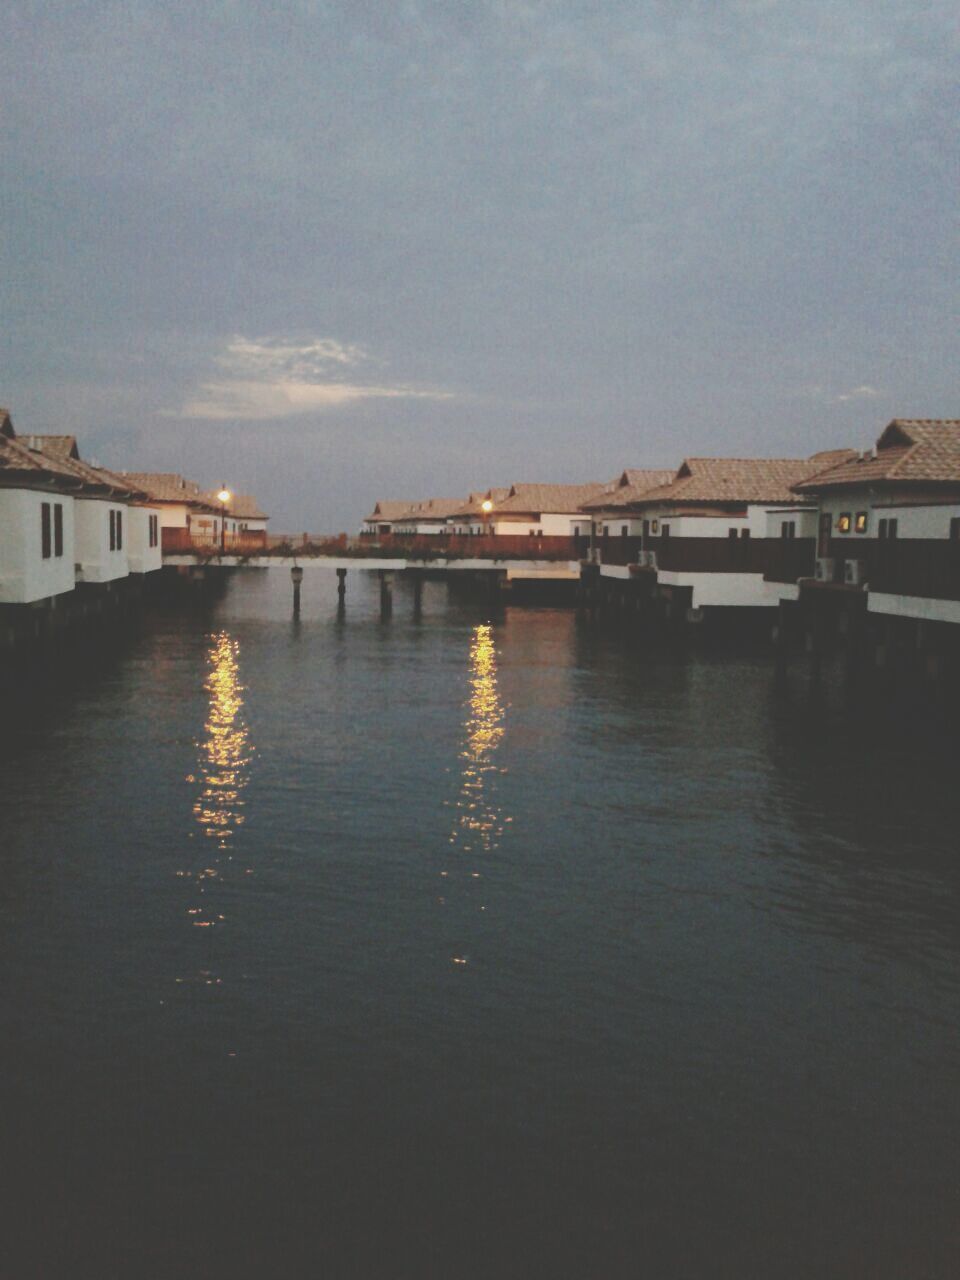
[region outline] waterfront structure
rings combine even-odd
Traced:
[[[405,536],[434,535],[441,535],[448,532],[448,522],[450,517],[464,506],[464,498],[430,498],[412,504],[392,522],[392,532]]]
[[[145,494],[159,513],[162,550],[184,550],[199,542],[215,547],[222,538],[221,523],[224,517],[221,505],[214,495],[205,493],[198,484],[177,473],[155,473],[122,471],[117,474]]]
[[[490,495],[491,507],[489,512],[484,511],[484,532],[496,537],[573,538],[584,523],[582,505],[612,489],[612,484],[600,482],[581,484],[516,483],[512,485],[505,496],[494,500]]]
[[[581,537],[590,536],[598,558],[609,564],[615,563],[628,564],[636,560],[636,553],[642,549],[642,513],[632,510],[632,505],[654,490],[670,483],[677,474],[672,470],[625,469],[611,490],[581,505],[585,519],[578,523],[575,533]]]
[[[191,520],[192,535],[203,541],[217,542],[223,539],[228,545],[238,540],[253,547],[258,545],[265,546],[267,541],[267,523],[269,518],[262,510],[255,497],[250,494],[238,494],[223,490],[206,490],[201,497],[216,514],[213,520],[206,514],[199,514]],[[220,492],[227,492],[229,496],[223,501],[220,497]]]
[[[819,508],[816,569],[811,587],[841,586],[865,595],[868,612],[960,623],[960,420],[894,420],[888,424],[871,452],[862,453],[794,487],[800,496],[815,499]]]
[[[798,578],[813,571],[817,514],[815,502],[796,493],[793,486],[853,455],[843,450],[816,454],[806,459],[685,458],[669,483],[646,492],[623,506],[640,523],[640,545],[632,544],[625,557],[608,545],[606,557],[601,542],[598,571],[600,579],[630,581],[668,617],[683,617],[692,622],[703,621],[705,610],[767,610],[777,606],[786,589],[795,591]]]
[[[22,438],[30,449],[80,480],[75,507],[75,569],[77,582],[100,583],[115,581],[132,573],[141,574],[158,570],[162,564],[159,531],[159,509],[151,505],[146,493],[124,477],[81,459],[75,438],[71,436],[33,434]]]
[[[372,513],[363,520],[361,527],[361,536],[371,537],[386,536],[392,533],[395,522],[407,512],[413,504],[409,501],[399,500],[380,500],[375,503]]]
[[[475,491],[470,493],[466,502],[448,518],[447,524],[449,533],[455,536],[477,537],[490,531],[488,517],[495,506],[506,498],[510,491],[509,487],[493,487],[483,491]]]
[[[160,510],[151,506],[146,494],[118,475],[81,459],[75,437],[63,435],[17,435],[8,411],[0,410],[0,647],[34,646],[82,617],[118,614],[145,575],[161,569]]]
[[[81,487],[76,478],[57,463],[47,461],[18,440],[8,411],[0,408],[0,605],[30,605],[72,592],[75,586],[75,498]]]

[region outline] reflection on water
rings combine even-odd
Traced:
[[[474,629],[470,653],[470,696],[466,705],[465,736],[460,754],[461,766],[460,790],[455,804],[457,812],[450,843],[466,853],[489,853],[497,848],[508,818],[504,818],[495,798],[495,779],[500,771],[495,763],[495,755],[504,733],[505,712],[497,689],[496,651],[490,624],[481,624]],[[475,868],[470,874],[479,876]]]
[[[204,686],[210,697],[209,718],[205,726],[208,735],[201,745],[200,774],[203,786],[194,808],[194,813],[206,836],[215,842],[219,851],[229,850],[236,828],[244,823],[242,791],[245,787],[252,750],[248,728],[241,717],[243,687],[240,683],[238,662],[239,644],[222,631],[214,640],[208,655],[209,672]]]
[[[235,832],[245,821],[243,792],[249,779],[249,767],[254,749],[248,727],[242,718],[243,688],[239,678],[239,644],[225,630],[213,637],[207,656],[208,671],[204,686],[209,698],[208,718],[205,724],[206,737],[199,743],[198,775],[188,775],[187,782],[202,784],[193,808],[195,818],[209,845],[200,870],[179,873],[194,878],[203,892],[204,882],[217,879],[221,873],[221,863],[231,861]],[[187,911],[194,926],[206,928],[223,922],[224,916],[198,904]]]

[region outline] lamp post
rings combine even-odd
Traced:
[[[493,502],[488,498],[481,503],[481,508],[486,518],[485,523],[487,536],[490,536],[491,528],[490,515],[493,509]]]
[[[221,505],[221,528],[220,551],[222,556],[225,550],[225,529],[226,509],[231,497],[230,491],[224,485],[217,495]]]

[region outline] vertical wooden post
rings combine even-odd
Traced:
[[[342,611],[345,606],[346,580],[347,568],[337,568],[336,571],[338,582],[337,592],[338,596],[338,609]]]
[[[380,605],[381,619],[386,620],[392,613],[392,599],[393,573],[388,571],[380,570]]]
[[[417,571],[413,571],[413,610],[415,618],[420,618],[422,611],[422,599],[423,581],[422,574]]]
[[[303,577],[303,568],[295,565],[291,569],[291,578],[293,585],[293,615],[295,619],[299,619],[301,608],[301,585]]]

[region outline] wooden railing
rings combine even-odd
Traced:
[[[217,554],[222,548],[227,552],[234,554],[251,554],[265,549],[267,545],[267,535],[265,531],[246,531],[239,533],[226,533],[222,543],[220,537],[211,535],[199,536],[188,528],[162,528],[161,533],[161,550],[166,553],[194,553]]]
[[[362,548],[387,554],[429,558],[532,559],[545,560],[575,560],[586,553],[588,539],[561,536],[513,535],[402,534],[361,534],[359,541]]]

